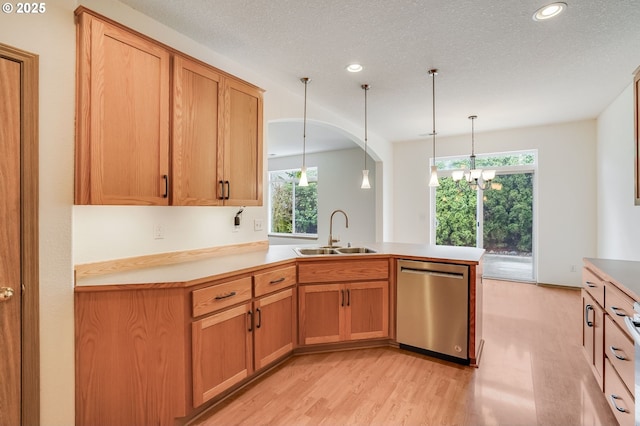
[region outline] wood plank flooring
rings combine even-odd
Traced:
[[[484,348],[479,368],[465,367],[392,348],[382,348],[297,356],[289,360],[262,379],[219,405],[192,423],[199,426],[228,425],[560,425],[617,425],[616,421],[589,368],[581,349],[581,303],[579,290],[556,288],[519,283],[484,280]]]

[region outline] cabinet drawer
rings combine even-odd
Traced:
[[[611,283],[605,283],[606,293],[606,298],[605,296],[606,304],[605,309],[611,316],[611,317],[626,334],[627,330],[624,320],[625,315],[626,316],[634,317],[634,310],[633,308],[634,300],[622,292]]]
[[[219,284],[193,291],[192,298],[193,316],[196,317],[222,309],[251,299],[251,277],[246,277],[241,279]]]
[[[374,259],[370,260],[361,260],[321,261],[301,262],[298,266],[298,279],[299,283],[313,283],[338,282],[364,280],[387,280],[389,276],[389,263],[387,259]]]
[[[265,294],[273,292],[296,284],[296,266],[290,266],[282,268],[254,275],[254,287],[255,297],[259,297]]]
[[[634,376],[635,354],[633,341],[627,337],[625,333],[616,325],[611,316],[605,316],[605,352],[607,357],[630,392],[634,392],[634,385],[635,381]]]
[[[604,282],[594,273],[590,270],[584,266],[583,271],[583,278],[582,282],[583,288],[587,290],[592,296],[599,305],[603,307],[605,306],[604,302],[605,300],[604,291]]]
[[[620,426],[634,426],[635,406],[634,401],[632,396],[626,388],[622,381],[609,361],[605,359],[605,396]]]

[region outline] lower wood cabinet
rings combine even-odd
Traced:
[[[603,309],[588,292],[582,289],[582,308],[583,315],[582,322],[583,336],[582,343],[584,352],[587,359],[598,382],[600,388],[602,391],[604,384],[603,380],[604,376],[604,319],[605,315]]]
[[[389,337],[389,281],[375,281],[371,282],[324,284],[299,286],[299,306],[300,344],[306,344],[330,343],[351,340]]]
[[[255,324],[253,328],[254,348],[254,364],[256,372],[293,351],[296,339],[296,311],[295,288],[289,288],[271,295],[259,298],[254,303],[254,316]]]
[[[251,304],[247,303],[237,307],[229,309],[194,322],[192,326],[192,363],[193,385],[193,405],[196,407],[218,395],[225,390],[245,379],[253,372],[252,353],[253,344],[252,339],[253,322]]]

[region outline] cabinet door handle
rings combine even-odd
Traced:
[[[345,305],[345,299],[344,290],[341,290],[341,306],[344,307]]]
[[[588,316],[590,310],[593,311],[593,309],[592,305],[588,304],[585,307],[585,321],[588,327],[593,327],[593,322],[591,321],[589,321]]]
[[[227,187],[227,190],[225,198],[226,199],[228,200],[230,197],[230,183],[227,179],[225,182]]]
[[[610,397],[611,401],[613,405],[617,411],[625,413],[627,410],[618,406],[616,402],[616,400],[622,400],[622,398],[614,394],[611,394]]]
[[[272,285],[280,283],[284,281],[285,279],[285,277],[281,277],[281,278],[273,280],[270,281],[269,284]]]
[[[248,331],[251,332],[253,331],[253,314],[251,310],[249,310],[247,314],[248,316],[249,326]]]
[[[161,177],[163,177],[165,186],[165,191],[163,195],[163,198],[168,198],[168,176],[169,175],[165,174]]]
[[[627,358],[621,355],[618,355],[616,351],[618,351],[621,349],[613,346],[610,346],[610,350],[613,355],[618,359],[621,360],[627,360]]]
[[[347,306],[350,306],[350,290],[348,289],[346,290],[347,296]]]
[[[594,288],[598,286],[592,282],[588,281],[585,282],[587,283],[585,283],[587,287],[592,288]]]
[[[258,324],[256,325],[256,329],[259,329],[261,326],[261,310],[260,308],[256,308],[256,311],[258,315]]]
[[[627,315],[619,308],[614,306],[612,306],[609,308],[611,312],[617,316],[624,317]],[[622,311],[622,313],[618,312],[621,311]]]
[[[219,200],[223,200],[224,198],[224,181],[220,180],[219,182],[220,190],[220,196],[218,198]]]
[[[215,300],[220,300],[235,296],[237,293],[234,291],[232,291],[228,293],[227,294],[215,296]]]

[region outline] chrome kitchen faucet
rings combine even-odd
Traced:
[[[329,232],[328,245],[330,248],[333,247],[333,243],[339,242],[339,239],[333,239],[332,226],[333,220],[333,216],[338,212],[342,213],[345,217],[346,221],[346,228],[350,227],[349,226],[349,221],[348,216],[346,212],[340,209],[338,209],[333,211],[330,217],[330,228]]]

